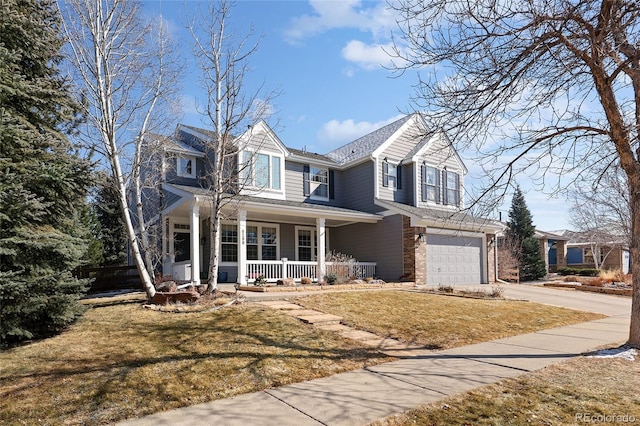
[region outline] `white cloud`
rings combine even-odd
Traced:
[[[402,114],[382,121],[372,123],[367,121],[363,121],[357,122],[352,119],[342,120],[331,120],[324,125],[318,133],[318,140],[326,150],[330,150],[352,141],[362,136],[380,128],[402,117]]]
[[[362,1],[356,0],[335,1],[317,0],[310,0],[309,3],[313,10],[313,14],[306,14],[292,19],[290,27],[285,32],[285,39],[291,43],[298,43],[305,39],[333,29],[346,28],[369,32],[376,38],[388,38],[392,29],[396,27],[395,13],[387,5],[386,1],[376,1],[374,7],[366,7]],[[366,2],[367,6],[373,2]]]
[[[382,67],[388,67],[393,65],[392,57],[390,56],[388,52],[392,52],[393,47],[391,43],[383,44],[376,44],[368,45],[358,40],[350,40],[342,50],[342,54],[343,58],[350,62],[352,62],[365,69],[368,70],[380,69]]]

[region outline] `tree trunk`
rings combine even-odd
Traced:
[[[640,348],[640,178],[635,182],[630,182],[631,192],[631,205],[632,227],[630,252],[631,262],[632,284],[633,288],[632,293],[631,320],[628,344],[636,348]]]
[[[210,229],[210,240],[211,242],[210,257],[207,292],[212,293],[218,288],[218,277],[221,235],[220,228],[221,224],[220,217],[220,213],[216,214],[214,211],[215,207],[212,207],[211,217],[212,217]]]

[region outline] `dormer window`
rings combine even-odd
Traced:
[[[177,156],[177,175],[181,177],[194,178],[196,177],[196,161],[194,157],[186,156]]]
[[[246,150],[242,152],[240,168],[240,172],[241,182],[246,186],[261,189],[266,189],[281,190],[281,157],[276,156],[263,153],[256,153]]]
[[[382,164],[382,171],[383,187],[389,187],[395,189],[401,189],[401,167],[399,164],[397,165],[390,162],[385,158]]]

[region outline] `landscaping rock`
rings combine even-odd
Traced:
[[[172,292],[156,292],[150,303],[159,305],[173,303],[192,303],[198,300],[201,297],[198,293],[186,291],[176,291]]]
[[[157,292],[175,292],[177,289],[177,285],[175,281],[167,281],[159,283],[156,287]]]

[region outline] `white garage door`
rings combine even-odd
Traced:
[[[480,284],[482,280],[482,239],[478,238],[427,234],[427,284],[431,285],[448,284],[452,285],[459,284]]]

